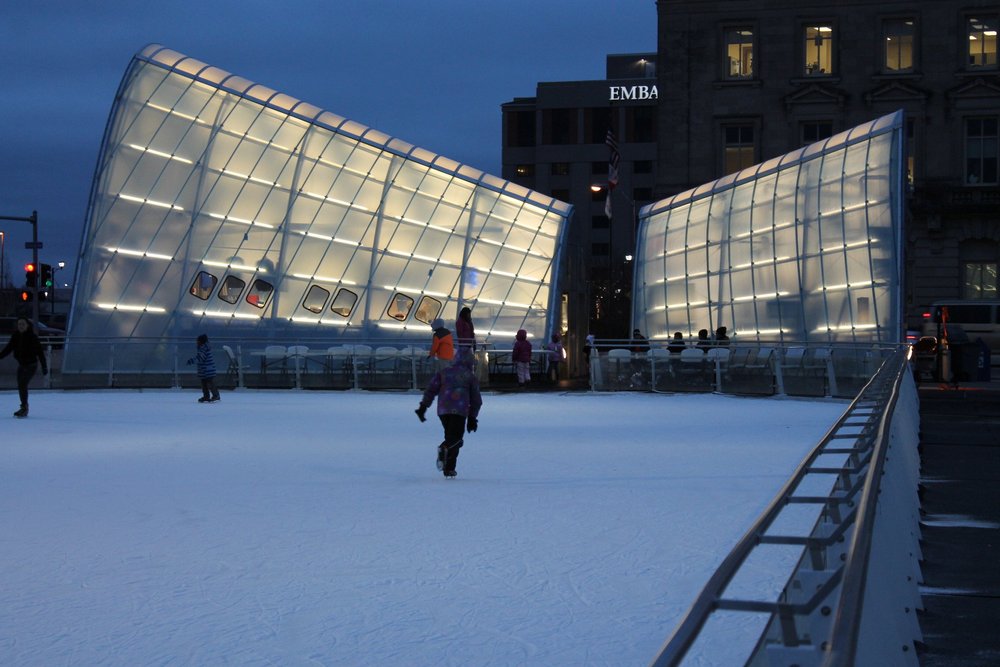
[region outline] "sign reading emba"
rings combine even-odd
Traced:
[[[609,99],[612,101],[635,100],[658,100],[658,91],[656,85],[649,86],[645,85],[635,85],[633,86],[610,86],[609,91],[610,95]]]

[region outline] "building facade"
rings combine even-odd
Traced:
[[[283,343],[383,340],[428,343],[435,317],[453,322],[462,306],[471,306],[479,340],[510,342],[521,327],[542,338],[555,328],[551,313],[558,311],[557,271],[571,207],[550,197],[468,167],[158,45],[150,45],[134,57],[121,83],[105,133],[87,213],[63,369],[69,372],[108,368],[112,341],[126,339],[132,343],[113,357],[116,369],[159,372],[175,367],[177,343],[204,333],[217,342],[238,340]]]
[[[907,190],[904,230],[904,310],[907,327],[916,329],[927,306],[940,298],[996,298],[1000,242],[1000,175],[998,171],[1000,108],[1000,72],[996,55],[1000,7],[995,2],[938,0],[895,2],[786,0],[660,0],[658,4],[658,115],[655,195],[665,198],[902,109]]]
[[[503,105],[502,177],[574,205],[574,217],[568,232],[562,267],[563,302],[561,327],[569,340],[571,368],[577,369],[581,344],[588,331],[602,338],[620,338],[629,335],[629,297],[638,209],[653,200],[657,146],[656,110],[660,93],[656,81],[656,53],[607,55],[605,80],[538,83],[535,97],[515,99]],[[620,156],[617,184],[610,193],[611,216],[607,216],[609,186],[610,130]]]

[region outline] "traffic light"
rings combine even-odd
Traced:
[[[25,290],[20,293],[20,298],[22,302],[32,302],[32,291]]]
[[[49,296],[49,291],[53,289],[53,277],[52,266],[48,264],[42,263],[39,265],[40,271],[40,283],[38,293],[39,301],[46,301]]]
[[[26,287],[35,287],[37,284],[37,272],[35,263],[25,263],[25,281]]]

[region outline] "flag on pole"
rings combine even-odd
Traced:
[[[610,220],[612,217],[612,205],[611,198],[612,190],[610,185],[607,190],[606,199],[605,203],[604,210],[606,217]]]
[[[618,184],[619,176],[619,170],[620,156],[618,148],[618,144],[613,130],[609,129],[606,136],[606,143],[610,149],[609,162],[608,181],[609,187],[614,187]]]

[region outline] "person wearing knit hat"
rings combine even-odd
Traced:
[[[427,358],[435,360],[438,371],[451,363],[454,356],[454,346],[453,337],[451,331],[444,326],[444,322],[442,318],[437,318],[432,321],[431,326],[434,331],[430,351]]]

